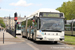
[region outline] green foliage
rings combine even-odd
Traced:
[[[26,23],[26,21],[24,21],[20,24],[23,25],[27,24]]]
[[[28,25],[26,26],[32,26],[32,20],[28,20]]]
[[[5,24],[2,18],[0,18],[0,25],[5,28]]]
[[[56,10],[60,10],[59,11],[64,13],[66,19],[69,20],[73,19],[74,18],[75,20],[75,0],[72,1],[64,2],[63,3],[60,8],[59,6]]]
[[[75,21],[73,24],[73,27],[75,27]]]
[[[65,27],[71,27],[71,25],[65,25]]]
[[[75,37],[73,36],[65,36],[65,40],[64,43],[68,44],[75,45]]]

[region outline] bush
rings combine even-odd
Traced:
[[[71,27],[71,25],[65,25],[65,27]]]
[[[0,25],[5,28],[5,24],[2,18],[0,16]]]

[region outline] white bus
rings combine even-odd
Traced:
[[[21,22],[17,22],[16,30],[16,34],[21,34]]]
[[[22,38],[24,36],[28,38],[29,39],[33,39],[35,41],[54,41],[52,42],[57,43],[59,41],[64,41],[64,14],[56,10],[50,9],[41,9],[39,10],[27,17],[25,21],[26,25],[24,32],[22,34]]]

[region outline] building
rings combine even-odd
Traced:
[[[9,17],[11,18],[7,17],[3,17],[3,19],[7,29],[10,29],[8,28],[13,29],[15,28],[15,24],[14,17]],[[18,22],[22,22],[20,21],[24,20],[24,17],[18,17],[17,23]]]

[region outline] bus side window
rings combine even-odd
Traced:
[[[33,27],[36,28],[37,28],[37,24],[36,20],[33,22],[32,23]]]
[[[28,22],[27,27],[31,28],[32,24],[32,20],[29,19]]]

